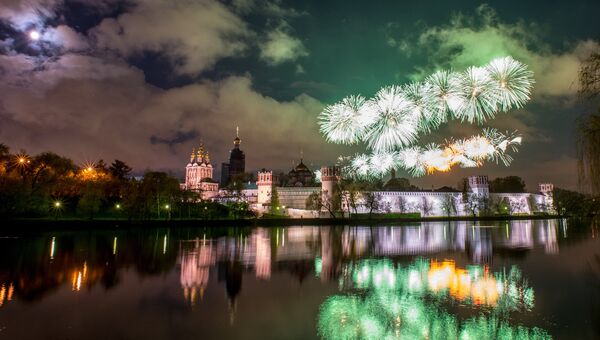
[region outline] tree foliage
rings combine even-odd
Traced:
[[[489,188],[490,192],[497,193],[522,193],[526,192],[526,188],[524,180],[518,176],[509,176],[503,177],[496,178],[489,183]]]
[[[592,108],[579,119],[577,126],[577,140],[576,144],[577,152],[579,180],[582,187],[587,188],[596,196],[600,195],[600,106],[598,101],[600,93],[600,53],[596,52],[591,54],[582,64],[579,71],[579,93],[581,98],[590,104]]]

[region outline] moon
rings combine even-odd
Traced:
[[[38,41],[40,38],[40,33],[38,31],[34,30],[33,30],[29,32],[29,38],[34,41]]]

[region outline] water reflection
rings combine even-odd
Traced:
[[[153,229],[135,229],[118,231],[66,232],[0,240],[0,313],[17,303],[36,303],[64,288],[71,296],[82,296],[98,287],[107,291],[126,284],[133,290],[140,283],[124,282],[131,268],[138,278],[176,276],[169,284],[177,289],[176,301],[186,310],[222,308],[228,312],[228,324],[233,325],[248,313],[241,312],[242,297],[252,299],[258,294],[253,304],[259,305],[269,297],[269,289],[292,289],[288,286],[280,287],[282,276],[301,284],[308,279],[324,287],[335,286],[339,293],[328,293],[319,300],[319,311],[313,310],[309,320],[318,320],[319,336],[327,338],[340,334],[356,337],[414,336],[462,338],[468,336],[547,337],[545,326],[536,328],[535,317],[529,317],[539,298],[539,289],[528,281],[530,274],[520,264],[534,251],[551,261],[561,255],[565,244],[578,241],[565,220],[539,220],[474,224],[470,222],[426,223],[389,227],[343,226],[333,227]],[[597,233],[597,224],[586,231],[592,239]],[[226,300],[208,299],[225,293]],[[520,324],[521,319],[529,319],[527,326]]]
[[[463,321],[454,314],[446,312],[438,305],[431,303],[427,303],[421,298],[405,292],[392,292],[385,290],[376,290],[367,293],[365,297],[354,295],[337,295],[329,298],[322,304],[319,320],[319,334],[326,339],[390,339],[394,338],[425,339],[544,339],[551,338],[545,331],[536,327],[513,326],[495,314],[472,317]]]
[[[476,265],[465,268],[457,268],[454,260],[441,261],[420,259],[407,266],[395,266],[390,260],[364,260],[354,264],[350,264],[344,272],[345,276],[343,290],[351,293],[335,295],[329,298],[322,305],[319,317],[319,333],[327,339],[342,339],[361,338],[378,339],[398,337],[446,339],[493,338],[513,338],[524,339],[549,337],[545,331],[535,327],[531,329],[519,326],[513,326],[505,319],[506,313],[514,311],[530,311],[534,304],[534,292],[515,265],[508,271],[491,273],[489,267]],[[462,305],[487,306],[490,313],[482,313],[478,317],[462,320],[444,310],[443,305],[449,299]]]

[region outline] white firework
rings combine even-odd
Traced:
[[[430,110],[438,114],[441,123],[446,122],[449,111],[453,113],[460,109],[464,104],[464,97],[462,97],[458,88],[456,85],[458,81],[459,74],[446,70],[442,70],[434,73],[426,78],[425,82],[429,85],[426,96],[427,98],[427,105],[430,106]]]
[[[493,118],[497,110],[497,103],[493,91],[493,85],[489,73],[485,68],[479,67],[469,67],[466,71],[462,73],[454,80],[454,84],[459,90],[464,101],[463,101],[458,109],[454,111],[455,117],[464,121],[481,123],[485,122],[488,118]]]
[[[370,157],[367,155],[361,154],[363,155],[358,155],[353,158],[350,165],[351,172],[355,174],[358,178],[366,178],[370,176]]]
[[[319,117],[320,128],[330,142],[349,144],[363,142],[372,153],[342,160],[349,174],[364,178],[385,176],[392,168],[405,168],[413,176],[420,176],[438,171],[449,171],[453,166],[470,167],[480,166],[486,161],[501,161],[508,166],[512,160],[509,152],[517,152],[517,146],[521,144],[522,138],[514,134],[503,134],[493,129],[484,130],[483,134],[460,140],[446,142],[442,145],[431,144],[424,148],[414,145],[419,133],[429,133],[451,118],[480,124],[493,117],[497,112],[522,107],[530,98],[531,90],[534,83],[533,74],[525,65],[509,57],[495,59],[483,67],[471,67],[463,72],[437,71],[420,83],[412,83],[405,86],[390,86],[380,89],[372,99],[368,100],[360,96],[350,96],[336,104],[326,107]]]
[[[370,175],[374,177],[381,177],[387,175],[391,170],[396,168],[398,164],[397,159],[397,155],[393,152],[382,152],[378,153],[375,153],[370,156],[369,163],[370,170],[369,171]]]
[[[506,111],[512,108],[520,108],[529,100],[532,87],[534,83],[533,72],[529,70],[527,66],[509,57],[493,59],[486,67],[494,86],[494,95],[498,103],[500,110]]]
[[[405,96],[409,104],[408,109],[418,122],[419,131],[428,133],[432,130],[438,128],[440,124],[444,121],[444,111],[441,111],[440,108],[430,104],[431,99],[429,94],[432,92],[430,84],[426,82],[424,83],[412,83],[404,87],[403,90]]]
[[[369,147],[377,152],[386,151],[390,151],[402,146],[410,144],[416,140],[418,128],[418,118],[414,116],[410,110],[410,103],[404,95],[400,87],[396,86],[389,86],[381,89],[371,101],[373,108],[377,114],[375,121],[368,127],[365,137]]]
[[[422,161],[423,150],[417,146],[408,147],[401,150],[397,152],[399,165],[408,171],[412,176],[417,177],[423,176],[426,172],[426,169]]]
[[[478,160],[483,160],[493,155],[495,151],[495,147],[489,139],[483,136],[476,136],[466,140],[461,141],[465,156],[471,159]]]
[[[365,131],[365,128],[372,123],[375,117],[374,112],[370,107],[370,103],[363,97],[359,95],[357,96],[350,96],[335,104],[327,106],[322,112],[319,117],[321,129],[329,141],[337,143],[352,144],[360,141]]]
[[[484,129],[484,137],[489,140],[494,146],[494,152],[490,155],[489,160],[494,160],[497,164],[499,160],[506,166],[510,165],[513,159],[511,155],[507,153],[509,148],[512,152],[518,152],[518,147],[522,141],[522,137],[516,134],[516,132],[511,134],[503,134],[499,132],[495,129],[489,129]]]

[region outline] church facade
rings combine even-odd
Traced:
[[[197,150],[193,148],[190,158],[190,162],[186,165],[185,182],[182,186],[184,189],[199,192],[201,195],[202,199],[210,199],[218,194],[219,185],[213,178],[213,167],[210,161],[210,157],[208,151],[204,151],[204,147],[201,143]]]

